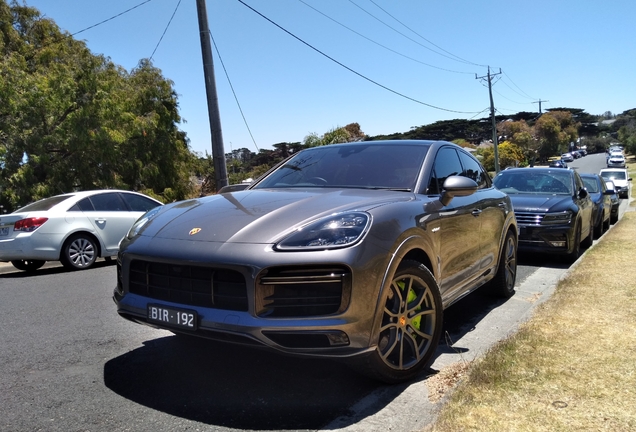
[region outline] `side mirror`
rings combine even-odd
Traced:
[[[450,176],[444,181],[443,188],[440,198],[441,203],[445,206],[449,204],[454,197],[470,196],[477,191],[478,187],[477,183],[471,179],[466,177],[453,175],[455,176]]]
[[[578,196],[580,199],[584,199],[585,198],[590,195],[589,194],[588,192],[585,188],[581,188],[579,191]]]

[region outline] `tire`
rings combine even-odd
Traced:
[[[603,221],[603,232],[605,232],[609,230],[611,222],[611,212],[610,215],[606,221]]]
[[[610,218],[610,224],[612,224],[612,225],[618,222],[618,214],[614,215],[611,215]]]
[[[580,253],[580,246],[581,230],[580,225],[577,225],[576,228],[574,240],[574,249],[570,253],[566,255],[566,261],[571,264],[575,262],[578,258]]]
[[[501,251],[499,263],[496,275],[485,287],[487,293],[498,297],[509,298],[515,293],[515,288],[517,269],[517,244],[514,235],[508,231]]]
[[[46,261],[42,260],[14,260],[10,263],[17,269],[23,271],[30,272],[34,272],[45,264]]]
[[[382,316],[378,321],[377,336],[377,349],[354,364],[355,369],[374,379],[391,384],[407,381],[413,378],[428,366],[436,350],[442,330],[443,318],[443,308],[438,286],[431,272],[423,265],[415,261],[405,260],[401,264],[393,277],[391,284],[382,295]]]
[[[587,237],[583,240],[582,246],[585,248],[590,248],[593,244],[594,238],[594,234],[595,230],[593,225],[593,221],[590,221],[589,233]]]
[[[599,238],[603,235],[605,225],[603,219],[603,214],[601,211],[601,216],[598,223],[594,227],[594,237],[598,239]]]
[[[70,237],[64,244],[61,255],[60,260],[66,269],[75,270],[82,270],[87,269],[93,266],[98,256],[98,248],[97,244],[93,238],[85,234],[77,234]]]

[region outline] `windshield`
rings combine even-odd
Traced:
[[[393,144],[353,143],[349,144],[323,146],[301,151],[256,185],[254,189],[271,188],[310,187],[353,188],[387,189],[413,191],[423,161],[429,147],[421,144]]]
[[[599,188],[599,184],[596,179],[592,178],[584,177],[582,177],[582,179],[586,188],[588,192],[593,193],[597,193],[600,191]]]
[[[74,195],[59,195],[48,198],[43,199],[33,203],[27,205],[15,211],[14,213],[18,213],[36,211],[45,211],[49,210],[54,206],[72,197]]]
[[[623,171],[608,171],[606,172],[601,172],[601,176],[605,179],[613,180],[614,179],[621,180],[625,180],[626,178],[626,173]]]
[[[493,181],[495,186],[500,190],[508,194],[543,194],[566,195],[573,195],[571,175],[566,169],[558,172],[555,170],[539,172],[531,169],[523,169],[525,170],[513,171],[506,170],[499,173]]]

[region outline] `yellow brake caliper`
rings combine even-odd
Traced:
[[[414,290],[410,288],[406,296],[406,301],[407,305],[413,301],[417,298],[417,296]],[[411,324],[415,329],[420,330],[421,315],[416,317],[411,320]],[[398,281],[397,286],[404,292],[406,288],[406,283],[403,281]],[[421,310],[421,305],[417,305],[419,306],[414,310],[418,311]]]

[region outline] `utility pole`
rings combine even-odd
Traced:
[[[208,110],[211,134],[213,162],[215,173],[215,183],[217,191],[228,184],[228,178],[222,134],[219,108],[215,80],[213,61],[208,22],[206,5],[205,0],[196,0],[200,36],[206,89]]]
[[[492,139],[494,146],[494,154],[495,172],[497,173],[500,171],[499,166],[498,145],[498,141],[496,125],[495,111],[492,93],[492,79],[493,77],[502,73],[500,68],[499,73],[491,74],[489,65],[488,68],[488,72],[487,76],[478,77],[475,73],[475,79],[482,79],[487,78],[488,88],[489,89],[490,107],[492,126]]]
[[[543,102],[548,102],[550,101],[542,100],[544,101],[541,100],[534,102],[531,103],[538,103],[539,105],[539,112],[541,115],[542,111],[541,104]]]

